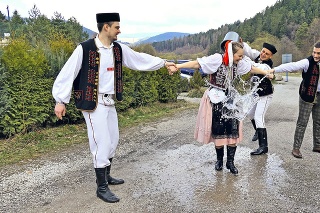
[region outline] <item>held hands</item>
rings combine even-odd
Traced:
[[[58,117],[58,119],[62,120],[62,117],[65,116],[66,112],[66,109],[65,104],[61,103],[57,103],[55,106],[55,107],[54,111],[56,116]]]
[[[169,73],[169,75],[173,75],[176,71],[178,71],[176,64],[172,62],[167,62],[166,61],[165,66],[167,69]]]
[[[274,69],[269,69],[271,70],[267,70],[267,72],[266,77],[270,79],[271,80],[275,78],[274,71]]]
[[[274,79],[275,75],[274,77],[274,74],[267,74],[267,78],[271,79],[270,80]]]

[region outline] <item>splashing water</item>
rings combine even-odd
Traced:
[[[247,81],[243,80],[239,74],[235,78],[231,78],[227,76],[226,81],[227,89],[227,93],[226,97],[220,102],[223,104],[222,111],[222,118],[234,118],[240,121],[245,119],[249,112],[252,108],[257,102],[259,98],[257,91],[259,90],[258,86],[260,83],[266,76],[261,79],[257,76],[253,76]],[[209,87],[216,87],[207,81],[206,82]],[[232,72],[227,72],[230,73]]]

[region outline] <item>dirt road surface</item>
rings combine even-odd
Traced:
[[[223,171],[215,171],[214,166],[216,156],[213,144],[204,145],[200,144],[193,139],[193,135],[197,109],[182,112],[170,117],[121,131],[121,141],[112,166],[112,176],[125,179],[125,184],[116,186],[110,186],[111,190],[121,198],[120,202],[112,204],[104,202],[96,197],[95,177],[88,145],[79,145],[54,155],[49,155],[21,166],[16,165],[4,167],[0,171],[0,212],[71,213],[105,212],[110,213],[142,213],[146,212],[159,213],[171,213],[254,212],[319,212],[320,200],[320,184],[319,153],[312,152],[312,119],[310,119],[301,150],[304,159],[294,158],[291,154],[295,125],[298,113],[298,89],[301,77],[289,77],[288,82],[278,82],[275,86],[274,97],[267,114],[266,121],[269,143],[269,153],[261,156],[250,156],[250,152],[258,147],[257,142],[252,142],[253,129],[248,118],[244,122],[244,139],[239,145],[236,153],[235,164],[239,171],[239,176],[234,176],[224,167]]]

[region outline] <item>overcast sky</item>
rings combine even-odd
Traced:
[[[238,20],[242,21],[250,18],[267,7],[275,4],[277,0],[268,0],[264,1],[252,0],[243,0],[239,1],[233,0],[164,0],[157,1],[145,0],[99,0],[91,1],[69,0],[0,0],[0,11],[7,16],[7,4],[9,7],[10,18],[15,10],[23,17],[29,17],[28,13],[35,4],[42,14],[46,15],[50,20],[54,13],[59,11],[66,20],[73,16],[81,25],[97,32],[95,14],[103,12],[119,12],[121,20],[121,33],[118,39],[135,37],[140,38],[151,36],[167,32],[173,32],[194,33],[205,32],[211,29],[216,29],[225,24],[231,24]]]

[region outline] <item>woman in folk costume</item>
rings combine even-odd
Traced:
[[[237,175],[238,171],[234,164],[234,158],[237,146],[237,145],[242,139],[242,123],[235,118],[224,118],[222,115],[227,112],[223,108],[223,100],[228,94],[230,83],[236,76],[243,75],[249,72],[256,74],[268,75],[268,72],[257,68],[253,66],[253,62],[248,58],[242,60],[244,56],[243,45],[237,41],[239,41],[239,35],[233,31],[226,34],[224,41],[221,43],[221,47],[224,52],[222,55],[218,53],[181,64],[176,64],[176,69],[187,68],[197,69],[202,68],[203,72],[210,75],[210,84],[212,85],[212,89],[206,91],[201,101],[197,118],[197,122],[195,132],[195,139],[202,143],[214,142],[217,155],[217,161],[214,168],[219,171],[223,169],[224,146],[227,145],[227,159],[226,168],[230,170],[231,173]],[[211,90],[215,90],[215,95],[211,96],[213,100],[209,99],[209,94]],[[274,74],[270,74],[270,78],[272,78]]]

